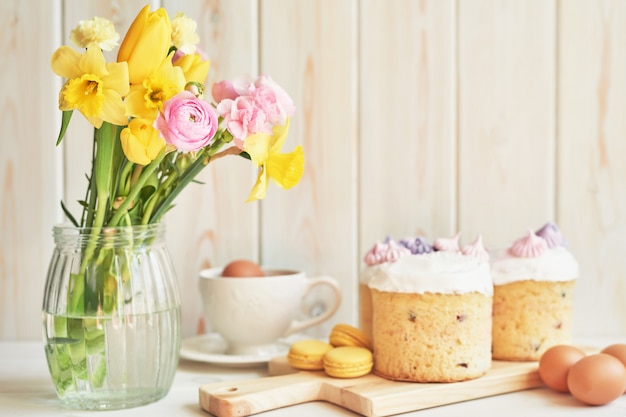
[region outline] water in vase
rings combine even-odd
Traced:
[[[176,307],[169,310],[147,314],[104,317],[84,317],[76,318],[43,313],[45,349],[49,368],[59,397],[67,406],[86,409],[107,409],[126,408],[149,403],[163,397],[169,389],[176,369],[180,339],[179,329],[180,309]],[[178,343],[171,342],[178,339]]]

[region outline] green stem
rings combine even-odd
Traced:
[[[108,209],[108,205],[113,174],[113,156],[116,138],[115,133],[115,127],[110,124],[105,122],[96,132],[96,138],[97,144],[95,181],[97,193],[97,206],[91,230],[91,235],[81,263],[80,273],[84,273],[85,270],[90,261],[94,251],[97,239],[101,231],[100,229],[104,224]]]
[[[179,181],[172,190],[158,205],[151,217],[148,223],[157,223],[167,211],[175,198],[176,198],[189,182],[191,182],[208,164],[210,160],[210,155],[200,155],[185,171],[180,177]]]
[[[154,210],[160,200],[161,196],[164,195],[167,197],[168,191],[171,187],[175,187],[176,182],[179,178],[178,174],[178,170],[174,170],[167,178],[164,182],[160,184],[153,196],[151,196],[144,209],[144,213],[142,217],[141,223],[145,225],[145,224],[149,224]]]
[[[159,166],[160,163],[166,155],[164,148],[160,153],[155,160],[154,160],[142,170],[141,174],[128,195],[116,210],[113,216],[109,222],[109,226],[114,227],[118,225],[121,219],[127,212],[130,205],[138,196],[146,182]]]
[[[69,296],[68,305],[69,312],[75,314],[84,312],[85,300],[85,273],[87,268],[90,264],[95,251],[100,230],[105,220],[108,208],[109,191],[113,173],[113,155],[116,139],[114,126],[105,122],[101,128],[95,130],[96,149],[95,162],[95,169],[92,173],[92,177],[90,181],[95,184],[97,198],[94,204],[97,204],[92,224],[88,223],[91,228],[89,239],[82,257],[79,272],[75,277]],[[93,204],[89,206],[93,209]],[[92,198],[89,203],[93,202]]]
[[[227,154],[239,154],[241,151],[234,147],[227,149],[219,154],[217,153],[223,146],[231,141],[233,137],[225,134],[219,135],[218,139],[207,148],[203,148],[198,154],[197,158],[190,164],[180,176],[178,181],[174,186],[173,190],[159,203],[156,209],[149,219],[148,223],[155,223],[159,222],[161,218],[170,208],[174,200],[191,181],[208,165],[210,161]]]
[[[84,207],[81,219],[81,226],[84,226],[93,224],[94,209],[97,199],[95,179],[96,164],[95,162],[96,156],[97,130],[94,128],[91,164],[91,171],[89,179],[89,186],[86,193],[85,200],[87,203],[86,207]]]
[[[158,196],[159,192],[157,189],[157,191],[150,199],[146,204],[146,206],[144,210],[144,215],[142,216],[141,223],[143,225],[149,224],[150,216],[158,200]]]
[[[217,141],[208,148],[204,148],[202,153],[191,164],[180,177],[181,178],[164,200],[160,202],[156,210],[150,219],[149,223],[157,223],[170,207],[172,202],[199,173],[212,161],[228,155],[237,155],[241,153],[240,149],[234,146],[224,150],[221,152],[217,152],[228,142]]]

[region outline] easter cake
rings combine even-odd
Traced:
[[[393,380],[419,382],[454,382],[476,378],[486,373],[491,367],[491,325],[493,284],[489,270],[488,255],[479,238],[471,245],[459,249],[458,235],[453,238],[436,240],[433,248],[421,238],[400,241],[411,253],[403,253],[394,260],[377,264],[368,283],[372,298],[372,330],[374,353],[374,373],[382,377]]]
[[[566,241],[555,223],[548,223],[535,233],[531,229],[526,236],[515,241],[510,247],[493,253],[491,259],[491,268],[494,284],[493,327],[493,358],[500,360],[537,361],[547,349],[555,345],[571,343],[572,301],[575,281],[579,274],[578,263],[566,247]]]

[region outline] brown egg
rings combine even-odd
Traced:
[[[260,266],[256,263],[248,260],[235,260],[226,265],[222,272],[221,277],[261,277],[265,275],[263,271]]]
[[[620,397],[626,389],[626,369],[622,363],[616,358],[610,355],[603,353],[588,355],[572,366],[568,375],[568,386],[571,393],[576,399],[587,404],[594,405],[601,405],[606,404]]]
[[[626,344],[613,344],[603,349],[601,353],[605,353],[615,357],[620,360],[625,367],[626,367]]]
[[[539,363],[539,375],[543,382],[549,387],[557,391],[564,392],[569,392],[567,381],[568,374],[571,367],[586,355],[581,349],[567,345],[557,345],[548,349],[541,357]]]
[[[624,366],[626,366],[626,344],[614,344],[604,348],[601,352],[601,353],[605,353],[615,357],[621,361]]]

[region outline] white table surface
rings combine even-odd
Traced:
[[[139,416],[162,417],[211,416],[201,409],[198,402],[198,387],[206,383],[230,380],[241,380],[268,376],[264,367],[253,369],[231,369],[203,363],[181,360],[173,386],[166,397],[153,404],[119,411],[79,411],[61,407],[56,397],[47,369],[42,342],[0,342],[0,417],[32,416],[69,416],[73,417],[90,416],[110,417]],[[626,396],[604,406],[594,407],[581,404],[569,395],[557,393],[545,388],[537,388],[524,391],[402,414],[402,416],[436,417],[461,416],[504,416],[508,417],[571,416],[592,416],[596,417],[613,416],[626,417]],[[261,417],[286,417],[357,416],[357,414],[326,402],[311,402],[257,414]],[[610,342],[605,340],[591,344],[602,348]]]

